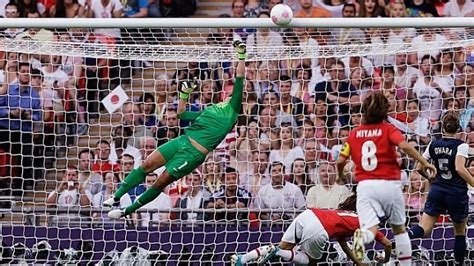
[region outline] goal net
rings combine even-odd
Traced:
[[[334,209],[350,195],[354,184],[337,184],[334,163],[351,128],[360,124],[360,105],[365,96],[374,91],[382,91],[390,101],[389,121],[404,133],[408,142],[422,152],[431,139],[440,134],[440,116],[449,109],[459,110],[462,118],[460,137],[473,144],[474,41],[472,28],[370,28],[294,28],[290,29],[250,28],[114,29],[82,28],[78,29],[6,29],[0,34],[0,215],[0,263],[70,263],[89,262],[106,264],[113,261],[120,265],[131,265],[131,261],[155,265],[199,264],[220,265],[229,262],[230,255],[249,251],[261,245],[279,242],[284,231],[298,213],[312,207]],[[247,44],[248,56],[246,67],[243,107],[235,128],[197,170],[172,184],[154,201],[126,219],[114,222],[107,218],[108,210],[102,204],[121,184],[128,173],[142,163],[157,147],[182,134],[188,123],[177,118],[178,86],[184,81],[196,80],[199,88],[191,95],[188,110],[197,111],[224,100],[232,94],[236,55],[231,44],[237,38]],[[449,217],[440,217],[440,224],[428,239],[415,240],[414,259],[422,264],[453,260],[454,234]],[[429,186],[414,170],[414,162],[398,151],[409,223],[419,222]],[[121,199],[121,208],[130,205],[155,181],[163,169],[159,169]],[[322,263],[335,264],[349,261],[338,244],[331,242],[321,259]],[[366,262],[372,261],[383,252],[380,246],[374,245],[367,251]],[[345,167],[349,180],[353,180],[353,163]],[[280,174],[269,171],[284,165]],[[382,230],[391,238],[390,230]]]

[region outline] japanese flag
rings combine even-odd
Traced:
[[[102,101],[102,103],[109,113],[111,114],[121,107],[129,98],[128,96],[121,86],[119,85],[105,97]]]

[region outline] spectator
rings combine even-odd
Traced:
[[[439,85],[434,81],[433,73],[435,63],[436,63],[435,59],[428,55],[426,55],[421,59],[420,72],[420,77],[417,81],[413,87],[414,96],[418,99],[419,103],[420,111],[420,115],[432,121],[437,121],[440,117],[442,110],[442,106],[443,92]]]
[[[252,120],[256,120],[257,119],[258,111],[257,113],[258,107],[258,96],[255,90],[255,85],[254,81],[246,80],[243,94],[242,111],[243,114],[239,115],[238,121],[237,125],[248,125]]]
[[[118,175],[120,183],[121,182],[123,182],[128,174],[133,170],[136,163],[133,156],[129,154],[123,153],[120,158],[119,161],[120,169]],[[133,202],[135,201],[136,197],[142,194],[146,189],[145,184],[141,184],[127,192]]]
[[[311,98],[314,94],[314,87],[310,86],[309,87],[309,82],[312,78],[312,72],[310,66],[306,65],[302,65],[296,69],[295,72],[295,79],[299,82],[293,82],[292,85],[291,95],[299,99],[305,103],[309,103]]]
[[[408,15],[411,17],[439,17],[438,11],[432,3],[425,0],[405,0],[406,8],[407,6]]]
[[[419,136],[421,141],[425,144],[427,144],[431,141],[430,134],[430,128],[431,124],[429,120],[425,117],[419,116],[419,104],[418,100],[414,99],[409,101],[408,100],[407,109],[408,127],[413,131],[415,135]]]
[[[303,151],[304,149],[305,154],[304,158],[308,168],[308,173],[310,180],[314,183],[319,183],[318,168],[319,161],[321,156],[320,157],[321,148],[318,142],[314,139],[309,139],[305,141]]]
[[[108,160],[114,164],[117,164],[118,158],[120,158],[123,154],[127,154],[132,155],[135,162],[134,168],[139,168],[141,160],[141,155],[140,150],[132,146],[128,145],[129,140],[133,133],[131,128],[128,126],[117,125],[115,128],[112,136],[114,141],[110,145],[110,154]]]
[[[439,63],[434,66],[434,79],[440,86],[447,97],[452,96],[453,90],[455,83],[455,74],[456,70],[454,60],[454,51],[450,49],[443,49],[439,55],[438,54],[437,61]]]
[[[279,89],[281,95],[280,99],[281,111],[285,113],[292,115],[296,121],[301,121],[303,117],[304,113],[304,104],[300,99],[295,97],[291,95],[292,85],[292,81],[290,77],[286,76],[280,76]]]
[[[363,17],[367,18],[374,17],[380,17],[385,15],[384,11],[384,7],[379,5],[379,1],[375,0],[359,0],[358,2],[360,6],[359,11],[359,17]]]
[[[78,157],[79,161],[78,166],[78,179],[81,185],[85,187],[85,189],[91,194],[87,196],[89,196],[91,200],[97,194],[103,189],[103,180],[102,175],[92,171],[92,163],[94,159],[95,155],[93,151],[89,149],[84,149],[79,152]]]
[[[170,212],[164,212],[161,210],[169,210],[173,208],[173,206],[170,197],[164,193],[160,193],[160,195],[151,202],[141,207],[148,212],[143,212],[139,213],[141,221],[141,225],[144,227],[152,226],[151,222],[158,222],[159,224],[163,222],[169,221],[170,216]],[[151,173],[147,175],[145,183],[147,189],[151,187],[155,182],[158,177],[157,173]]]
[[[145,93],[140,96],[139,103],[139,105],[140,113],[144,115],[143,119],[145,120],[143,122],[146,127],[153,127],[157,126],[159,122],[155,114],[156,112],[156,106],[155,97],[150,93]]]
[[[310,179],[308,171],[309,170],[307,165],[304,159],[300,158],[296,158],[298,159],[295,159],[291,166],[291,172],[289,180],[292,183],[298,186],[304,195],[306,195],[309,190],[314,184]]]
[[[204,173],[204,183],[203,188],[204,192],[204,196],[206,200],[210,198],[213,194],[221,190],[222,182],[222,175],[223,173],[222,164],[219,158],[215,154],[209,153],[207,158],[204,164],[203,175]]]
[[[91,201],[92,207],[98,209],[102,210],[103,206],[103,201],[107,199],[114,194],[117,188],[117,185],[119,182],[118,176],[111,172],[106,172],[104,179],[104,188],[98,193],[94,195]],[[132,202],[128,194],[126,194],[120,199],[119,208],[125,208],[132,204]],[[94,213],[93,216],[94,219],[101,219],[103,222],[114,223],[114,221],[112,221],[108,218],[106,213]],[[131,215],[135,217],[135,213]]]
[[[260,17],[259,15],[263,13],[261,12],[267,12],[267,7],[264,3],[268,1],[254,0],[248,0],[245,6],[244,17],[249,18],[253,18]]]
[[[441,48],[448,41],[444,35],[437,33],[432,29],[428,29],[424,28],[426,29],[421,29],[421,33],[418,36],[414,37],[411,43],[411,48],[416,51],[418,51],[417,56],[418,60],[420,60],[415,62],[421,62],[421,60],[425,55],[429,55],[436,58],[440,52]]]
[[[349,189],[346,186],[337,184],[336,181],[336,177],[337,173],[334,165],[326,161],[322,161],[319,165],[319,176],[320,182],[310,189],[308,192],[306,200],[307,206],[309,208],[321,208],[336,209],[338,205],[346,199],[351,193]]]
[[[372,77],[374,71],[374,67],[371,61],[368,59],[364,57],[358,56],[351,56],[340,59],[340,62],[335,62],[341,64],[342,62],[342,64],[344,71],[344,76],[341,77],[349,77],[353,69],[360,68],[365,69],[366,73],[368,77]]]
[[[22,177],[22,179],[16,179],[16,182],[26,181],[22,184],[15,184],[11,187],[17,189],[33,189],[33,179],[32,159],[33,145],[32,132],[34,123],[42,122],[41,102],[39,94],[30,85],[30,75],[31,71],[30,64],[25,62],[18,63],[18,83],[8,85],[8,93],[4,95],[0,95],[0,147],[5,151],[16,157],[16,162],[22,165],[17,170],[18,177]]]
[[[367,71],[363,68],[353,68],[351,72],[349,77],[351,86],[355,88],[360,96],[361,102],[368,95],[373,91],[373,82],[372,78],[368,76]]]
[[[101,174],[118,169],[118,166],[112,162],[109,161],[111,147],[109,142],[106,140],[101,139],[103,140],[99,140],[96,144],[96,156],[95,161],[92,167],[92,170]]]
[[[291,169],[291,165],[296,158],[303,158],[304,154],[303,149],[295,144],[295,135],[292,127],[288,124],[282,124],[279,132],[278,143],[277,149],[271,150],[270,155],[269,161],[272,163],[276,161],[281,162],[284,164],[286,170],[285,174],[290,174]]]
[[[405,203],[408,209],[421,210],[423,209],[427,198],[429,189],[429,185],[426,179],[421,176],[417,171],[412,171],[410,175],[410,184],[408,190],[405,194]]]
[[[315,137],[315,130],[314,123],[309,119],[305,119],[302,126],[300,128],[299,135],[298,133],[297,145],[303,148],[304,146],[305,141],[309,139],[314,139]]]
[[[127,125],[131,125],[133,130],[133,137],[129,139],[128,144],[129,145],[139,149],[141,148],[140,139],[147,137],[152,137],[153,133],[150,129],[145,126],[144,121],[144,114],[140,112],[140,108],[138,104],[132,104],[131,107],[129,105],[126,110],[127,116]],[[134,124],[128,124],[130,122]],[[133,114],[130,114],[130,110],[131,112]],[[131,117],[133,119],[130,121]]]
[[[11,2],[5,5],[5,18],[17,18],[21,15],[20,14],[17,3]],[[14,38],[19,34],[25,30],[21,28],[8,28],[1,31],[0,32],[0,37],[10,38]]]
[[[88,207],[90,204],[90,200],[88,196],[89,192],[85,188],[85,186],[78,181],[78,172],[76,168],[72,166],[68,166],[64,173],[60,182],[56,186],[55,190],[49,193],[46,204],[50,206],[59,208],[80,207]],[[83,222],[88,220],[88,217],[83,217],[77,212],[67,211],[58,213],[58,215],[54,215],[51,220],[48,221],[49,225],[64,227],[76,227],[76,225],[70,222]]]
[[[269,161],[269,154],[258,150],[253,152],[252,157],[253,170],[248,172],[244,174],[239,178],[240,182],[240,186],[251,193],[255,197],[258,193],[261,187],[270,183],[270,177],[268,169]]]
[[[299,4],[301,8],[301,10],[297,12],[296,11],[295,17],[304,18],[328,18],[332,17],[332,14],[327,10],[323,8],[313,5],[313,1],[311,0],[299,0]]]
[[[20,13],[20,17],[28,17],[27,13],[28,14],[30,12],[37,12],[39,5],[38,5],[36,0],[19,0],[18,2],[17,0],[18,8],[18,9]],[[41,16],[39,12],[37,13]],[[1,17],[1,13],[0,15]]]
[[[283,47],[283,39],[279,32],[272,31],[268,28],[261,28],[256,30],[256,32],[251,34],[247,37],[247,48],[249,52],[249,55],[253,55],[263,57],[273,56],[277,56],[276,51],[275,53],[275,48],[279,48]],[[257,18],[269,18],[270,16],[268,12],[260,12]]]
[[[278,67],[275,63],[267,61],[263,61],[258,67],[257,72],[257,79],[255,91],[256,91],[259,98],[263,98],[263,94],[270,91],[274,92],[279,93],[276,83],[278,79],[278,75],[276,77],[271,73],[275,72],[278,74]]]
[[[283,2],[283,0],[268,0],[267,3],[267,10],[271,11],[274,6],[278,4],[282,4]]]
[[[218,103],[220,100],[220,96],[218,92],[217,93],[216,83],[212,80],[209,79],[205,80],[200,83],[201,91],[200,95],[196,98],[195,103],[195,104],[199,105],[199,109],[201,110],[208,106],[209,105]]]
[[[89,0],[85,2],[84,8],[85,10],[85,17],[90,18],[118,18],[122,17],[123,13],[123,6],[121,1],[117,0]],[[95,28],[93,34],[106,36],[110,38],[113,38],[117,40],[121,37],[120,29],[113,29]]]
[[[233,0],[232,3],[231,7],[232,13],[232,18],[243,18],[244,16],[246,1],[244,0]],[[248,34],[249,34],[249,29],[241,28],[235,28],[233,32],[233,39],[236,40],[241,40],[242,42],[246,42]]]
[[[251,199],[250,193],[244,189],[238,186],[239,182],[239,175],[235,168],[227,167],[225,171],[224,178],[224,187],[219,191],[213,194],[210,200],[207,204],[207,208],[224,209],[228,210],[231,209],[239,209],[248,207]],[[232,210],[230,212],[222,213],[216,213],[213,219],[220,220],[224,219],[227,221],[231,221],[247,219],[247,215],[242,213],[238,214]]]
[[[230,143],[229,149],[231,157],[231,161],[230,163],[232,167],[236,168],[239,173],[253,172],[252,166],[250,163],[252,160],[252,154],[259,149],[258,129],[256,121],[251,121],[247,127],[243,126],[238,127],[239,129],[239,134],[236,140]]]
[[[343,81],[345,78],[343,70],[344,69],[344,65],[341,61],[337,61],[330,66],[330,70],[331,80],[322,82],[317,84],[315,89],[316,95],[316,100],[321,99],[325,101],[329,106],[334,106],[338,107],[339,111],[339,122],[345,126],[349,121],[349,117],[348,115],[351,105],[355,105],[360,104],[360,100],[354,87],[351,86],[350,83]]]
[[[398,88],[395,82],[395,70],[393,66],[389,65],[387,66],[383,66],[381,69],[382,79],[380,87],[381,90],[390,92],[395,94],[395,97],[397,101],[397,111],[401,111],[405,109],[405,101],[407,98],[407,93],[405,88]]]
[[[360,43],[365,41],[361,40],[361,36],[365,36],[365,32],[360,29],[354,28],[341,28],[339,29],[335,29],[334,28],[333,33],[335,36],[337,43],[342,45],[354,43]],[[345,3],[342,10],[342,17],[345,18],[351,18],[356,17],[356,5],[353,3]]]
[[[182,211],[178,212],[177,218],[181,221],[195,222],[203,220],[203,213],[198,211],[204,208],[204,200],[202,188],[202,177],[201,173],[197,171],[194,171],[186,176],[186,183],[190,184],[186,194],[178,199],[175,205],[176,208],[180,208]],[[198,212],[193,212],[194,209]]]
[[[54,37],[55,39],[53,32],[49,30],[45,29],[37,28],[28,28],[27,30],[21,33],[16,36],[17,39],[25,39],[30,38],[33,40],[43,42],[51,42],[55,40]],[[25,17],[33,19],[36,18],[41,18],[41,16],[39,12],[35,10],[30,10],[25,13]],[[34,69],[34,65],[32,65],[33,67]]]
[[[378,28],[376,29],[369,29],[368,33],[371,41],[372,47],[372,53],[367,57],[372,61],[373,65],[377,67],[385,65],[394,65],[394,54],[390,53],[380,54],[380,47],[386,47],[391,50],[397,50],[402,48],[403,40],[390,40],[390,28]]]
[[[447,2],[445,6],[444,5],[443,15],[446,17],[470,17],[474,16],[474,3],[470,0],[454,0]]]
[[[350,132],[350,127],[348,126],[338,128],[334,128],[332,132],[332,137],[331,142],[335,143],[331,147],[330,155],[332,156],[330,156],[332,160],[337,160],[340,152],[342,150],[344,143],[345,143]]]
[[[157,146],[157,142],[155,138],[149,137],[142,137],[139,142],[140,146],[141,161],[139,165],[141,165],[142,162],[145,161],[148,156],[156,150]]]
[[[466,64],[460,69],[460,73],[458,77],[456,78],[455,83],[456,87],[463,86],[465,86],[467,91],[469,95],[474,95],[474,63],[468,63],[470,64]]]
[[[288,220],[295,216],[294,214],[296,210],[304,208],[305,204],[305,198],[299,187],[292,183],[285,181],[284,177],[285,167],[283,163],[279,162],[274,162],[270,165],[271,183],[263,186],[255,197],[254,202],[255,208],[277,210],[283,212],[269,212],[271,213],[262,212],[259,217],[263,220],[268,220],[272,221],[277,220]]]
[[[400,52],[395,55],[395,68],[394,66],[395,74],[395,86],[399,88],[404,88],[408,89],[408,98],[412,98],[411,91],[413,86],[417,80],[419,73],[417,69],[413,67],[408,64],[408,56],[406,52]]]
[[[52,6],[50,12],[51,17],[60,18],[69,18],[84,17],[85,13],[84,7],[78,3],[78,0],[57,0],[55,5]]]

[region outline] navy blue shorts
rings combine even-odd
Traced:
[[[425,213],[431,216],[437,216],[448,213],[452,221],[456,223],[462,223],[468,215],[469,207],[469,198],[467,193],[455,194],[457,195],[449,194],[434,187],[432,187],[429,192],[427,200],[425,204],[424,213]]]

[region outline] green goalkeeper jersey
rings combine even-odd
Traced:
[[[212,105],[199,112],[192,112],[186,111],[177,116],[178,118],[184,120],[192,121],[193,123],[185,129],[185,134],[210,151],[214,150],[221,142],[225,137],[233,128],[236,122],[241,109],[242,101],[243,81],[243,77],[236,77],[231,100]]]

